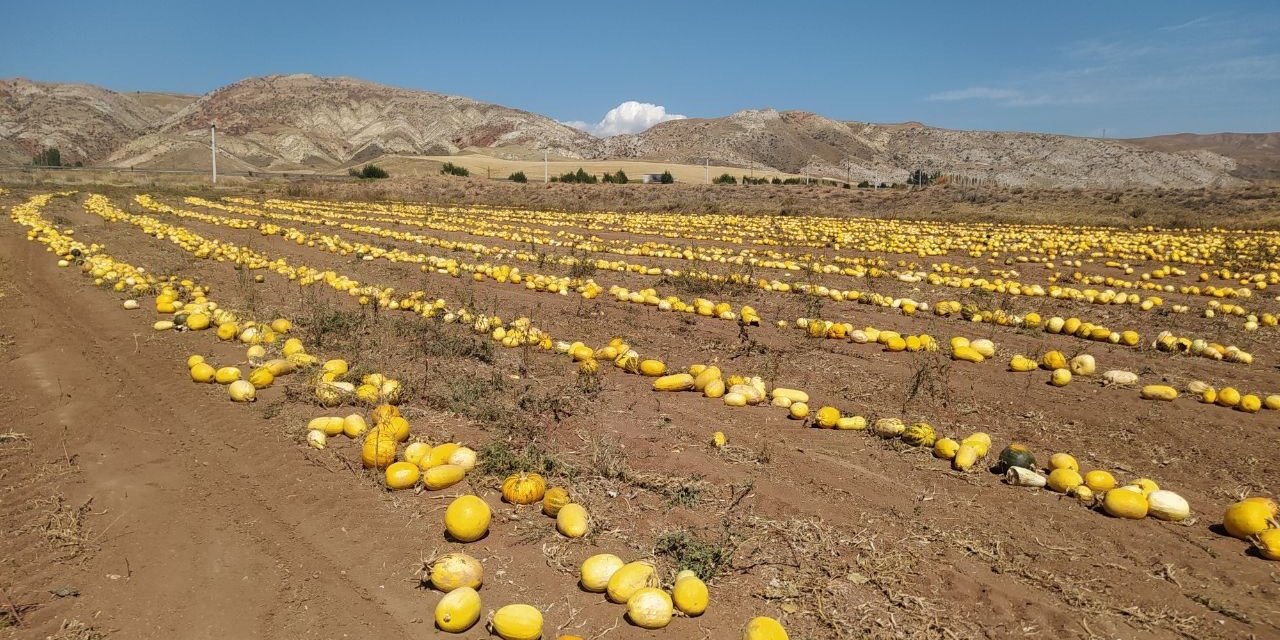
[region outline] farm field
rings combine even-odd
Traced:
[[[792,638],[1259,638],[1280,636],[1280,539],[1242,540],[1223,512],[1243,498],[1280,493],[1274,443],[1280,422],[1280,232],[1256,229],[1166,229],[816,216],[538,211],[498,207],[165,193],[91,187],[58,193],[15,186],[0,193],[0,360],[5,362],[0,404],[15,418],[0,429],[1,637],[436,637],[437,606],[445,596],[430,569],[444,554],[465,553],[483,566],[477,622],[457,637],[485,638],[492,613],[511,603],[537,608],[543,638],[738,638],[756,616],[775,618]],[[613,554],[687,608],[690,570],[708,587],[706,612],[665,619],[661,595],[656,615],[583,588],[581,566],[596,554]],[[465,495],[488,506],[488,523],[450,506]],[[495,632],[537,616],[506,608]]]
[[[640,180],[644,174],[659,174],[669,170],[677,182],[689,184],[707,184],[707,174],[714,178],[726,173],[736,178],[747,176],[787,179],[804,177],[799,175],[773,170],[754,170],[746,168],[713,164],[708,167],[670,162],[635,160],[549,160],[547,167],[552,178],[581,169],[595,175],[624,171],[631,180]],[[396,175],[413,176],[436,175],[445,162],[466,168],[475,177],[505,178],[516,171],[523,171],[530,182],[542,182],[544,169],[542,159],[530,160],[507,159],[483,154],[459,154],[455,155],[410,157],[390,155],[383,156],[374,161],[378,166],[385,167]]]

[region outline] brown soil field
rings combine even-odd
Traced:
[[[421,584],[424,565],[441,553],[464,551],[484,564],[481,623],[456,637],[486,639],[485,616],[506,603],[528,603],[543,612],[545,638],[737,638],[752,616],[777,617],[792,638],[1280,638],[1280,566],[1221,530],[1222,511],[1241,496],[1280,494],[1275,442],[1280,410],[1247,413],[1197,401],[1185,392],[1172,403],[1140,399],[1137,388],[1104,384],[1097,374],[1052,387],[1048,371],[1010,372],[1013,354],[1091,354],[1100,372],[1119,368],[1182,389],[1193,379],[1264,396],[1280,393],[1280,327],[1245,330],[1243,317],[1203,314],[1211,301],[1239,304],[1258,316],[1280,313],[1279,282],[1242,299],[1178,293],[1182,286],[1240,287],[1245,274],[1277,274],[1280,210],[1276,191],[1102,193],[974,191],[937,187],[919,192],[755,187],[509,185],[470,179],[383,183],[242,181],[215,189],[175,183],[59,184],[15,179],[0,197],[0,405],[10,417],[0,439],[0,638],[450,637],[434,628],[433,611],[442,594]],[[11,213],[36,194],[78,188],[39,207],[41,220],[123,263],[198,281],[221,307],[261,321],[287,317],[310,354],[350,361],[353,375],[380,371],[403,382],[400,406],[415,441],[464,443],[481,454],[463,482],[442,490],[386,490],[382,471],[362,468],[360,442],[335,435],[322,450],[305,444],[309,419],[368,410],[368,406],[320,407],[307,372],[280,377],[250,404],[232,403],[221,385],[192,383],[185,361],[191,353],[250,372],[245,345],[202,331],[156,331],[155,295],[138,295],[139,310],[121,307],[129,294],[98,285],[45,249]],[[600,362],[600,374],[582,374],[568,356],[534,346],[506,348],[466,324],[368,304],[319,282],[305,287],[274,270],[195,256],[196,245],[86,208],[92,193],[106,195],[112,207],[277,260],[343,274],[396,299],[416,291],[509,323],[521,315],[555,338],[601,347],[616,337],[675,371],[699,362],[809,393],[813,409],[829,404],[850,415],[929,423],[943,437],[989,432],[992,450],[971,472],[958,471],[926,449],[865,432],[816,428],[775,406],[731,407],[695,392],[654,392],[652,379]],[[1172,261],[1123,257],[1131,274],[1086,247],[1054,257],[1056,267],[1016,258],[1037,256],[1016,234],[1053,238],[1043,223],[1115,225],[1090,237],[1150,238],[1155,253],[1181,243],[1205,248],[1236,273],[1199,282],[1200,264],[1158,280],[1173,287],[1157,309],[988,292],[896,277],[949,265],[980,277],[1106,289],[1072,277],[1103,276],[1136,283]],[[1065,494],[1007,484],[988,468],[1011,441],[1027,444],[1043,467],[1054,452],[1071,452],[1086,469],[1109,469],[1123,483],[1145,476],[1188,499],[1193,515],[1181,522],[1113,518]],[[666,589],[680,568],[697,568],[710,588],[708,611],[651,632],[628,623],[623,606],[577,586],[580,562],[598,552],[652,561]],[[816,285],[1008,313],[1071,317],[1141,333],[1141,344],[1125,346],[1039,330],[690,277],[683,270]],[[589,535],[566,539],[537,507],[506,504],[499,489],[508,472],[537,469],[592,515]],[[926,257],[862,245],[801,241],[812,215],[884,238],[947,238],[979,228],[991,245]],[[473,265],[489,263],[607,289],[594,299],[419,268],[421,253]],[[890,352],[880,345],[812,337],[793,325],[803,317],[936,337],[940,351]],[[615,300],[609,286],[755,307],[761,326]],[[494,511],[488,536],[465,545],[444,534],[444,508],[460,494],[478,494]],[[1158,351],[1151,343],[1164,330],[1236,346],[1253,355],[1252,365]],[[951,336],[992,339],[997,355],[980,364],[951,360]],[[852,276],[813,266],[875,264],[885,275]],[[720,256],[797,261],[797,269],[741,265]],[[385,201],[456,204],[403,215]],[[702,256],[694,259],[639,254],[660,243]],[[585,257],[647,266],[659,273],[605,269]],[[1206,229],[1146,231],[1148,223]],[[141,193],[180,215],[134,200]],[[359,247],[330,252],[327,241]],[[590,211],[654,212],[613,216]]]

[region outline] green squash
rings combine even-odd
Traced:
[[[1036,463],[1035,458],[1031,451],[1024,445],[1018,443],[1014,443],[1005,447],[1002,451],[999,456],[997,467],[997,471],[1001,473],[1007,471],[1011,467],[1020,467],[1032,470],[1036,469]]]

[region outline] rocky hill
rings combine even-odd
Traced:
[[[65,163],[97,160],[134,138],[145,129],[158,123],[169,113],[159,101],[152,101],[151,94],[123,94],[86,84],[43,83],[17,78],[0,80],[0,164],[27,163],[37,153],[46,148],[58,148]],[[169,101],[182,98],[169,95]]]
[[[198,150],[202,155],[207,147],[210,122],[217,123],[220,149],[252,167],[267,169],[326,169],[376,158],[384,154],[444,155],[466,150],[479,150],[511,157],[540,155],[543,148],[561,156],[578,157],[594,154],[599,145],[595,138],[543,116],[460,97],[392,87],[348,78],[322,78],[306,74],[246,79],[211,92],[170,116],[159,126],[112,153],[105,162],[119,166],[165,166]]]
[[[293,75],[244,79],[198,98],[163,93],[118,93],[93,86],[39,83],[20,79],[0,81],[0,163],[25,163],[43,147],[59,147],[65,160],[126,167],[207,169],[209,163],[208,126],[217,122],[221,165],[232,170],[334,171],[383,156],[434,156],[473,152],[511,159],[541,159],[544,150],[561,159],[642,159],[678,163],[712,163],[857,181],[903,182],[914,169],[948,174],[961,180],[1016,186],[1103,188],[1154,187],[1197,188],[1241,184],[1241,180],[1280,177],[1279,134],[1178,135],[1127,141],[1031,133],[960,131],[930,127],[917,123],[885,124],[839,121],[803,111],[747,110],[720,118],[671,120],[639,134],[600,139],[543,116],[467,98],[387,86],[354,79]]]
[[[935,128],[913,123],[891,125],[836,121],[811,113],[794,111],[750,110],[722,118],[675,120],[663,123],[637,135],[613,137],[605,141],[605,154],[696,163],[705,158],[759,168],[871,182],[903,182],[914,169],[1006,185],[1097,188],[1225,186],[1241,182],[1228,173],[1237,167],[1232,159],[1207,151],[1159,152],[1119,141],[1031,133],[962,131]]]
[[[1199,134],[1182,133],[1129,140],[1129,142],[1144,148],[1169,152],[1204,150],[1232,158],[1238,165],[1234,175],[1251,180],[1280,180],[1280,133],[1233,133]]]

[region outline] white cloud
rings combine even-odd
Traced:
[[[926,98],[930,101],[953,101],[981,99],[986,100],[1011,100],[1023,98],[1022,92],[1010,89],[1000,89],[985,87],[970,87],[965,89],[953,90],[932,94]]]
[[[642,132],[657,124],[671,120],[686,119],[684,115],[667,113],[664,106],[634,101],[627,101],[608,111],[599,123],[591,124],[581,121],[569,121],[562,123],[601,137]]]

